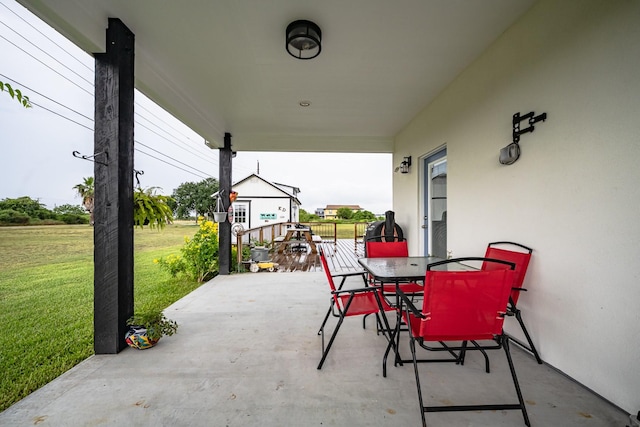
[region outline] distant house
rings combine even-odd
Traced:
[[[315,215],[317,215],[320,219],[324,219],[324,217],[325,213],[324,208],[317,208],[315,211]]]
[[[289,185],[269,182],[256,174],[252,174],[234,184],[231,189],[239,194],[233,204],[233,224],[239,223],[246,229],[258,227],[269,224],[287,222],[298,222],[301,203],[297,197],[301,189]]]
[[[324,209],[324,216],[323,214],[324,219],[337,219],[337,211],[342,208],[348,208],[354,213],[364,210],[358,205],[327,205]]]

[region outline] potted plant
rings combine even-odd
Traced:
[[[164,335],[170,336],[177,332],[178,324],[174,321],[166,318],[161,310],[155,310],[136,314],[127,320],[127,324],[130,327],[125,336],[125,340],[130,347],[141,349],[145,349],[153,347],[160,339]]]

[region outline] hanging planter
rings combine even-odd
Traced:
[[[216,204],[216,208],[214,212],[213,213],[214,221],[220,223],[225,222],[227,218],[228,213],[226,212],[224,208],[224,204],[222,200],[222,195],[224,191],[225,190],[220,190],[218,194]]]
[[[226,221],[227,215],[229,215],[225,212],[213,212],[214,222],[218,222],[218,223]]]

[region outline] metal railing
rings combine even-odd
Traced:
[[[241,231],[236,234],[236,242],[238,258],[238,265],[242,260],[242,252],[243,246],[250,245],[259,246],[272,247],[274,241],[277,237],[285,235],[287,229],[299,223],[285,222],[266,225]],[[344,228],[338,229],[338,222],[309,222],[307,223],[300,223],[311,228],[313,234],[321,237],[324,243],[331,243],[336,245],[338,238],[343,239],[350,238],[354,238],[354,250],[357,249],[357,245],[363,243],[365,231],[367,227],[370,223],[366,222],[353,223],[353,232],[345,232]]]

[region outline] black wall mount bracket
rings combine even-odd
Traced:
[[[547,113],[543,113],[537,116],[536,117],[534,111],[527,114],[522,116],[521,117],[520,113],[515,113],[512,120],[513,126],[513,142],[518,143],[520,139],[520,135],[530,132],[533,132],[535,129],[534,124],[540,121],[546,121]],[[521,129],[521,122],[528,119],[528,127]]]
[[[499,163],[506,165],[510,165],[516,162],[520,156],[520,150],[519,143],[521,134],[532,132],[535,130],[534,124],[540,121],[546,121],[547,113],[543,113],[536,116],[534,112],[522,115],[518,112],[513,115],[512,122],[513,127],[512,138],[512,142],[500,150]],[[525,121],[527,120],[528,127],[524,128],[521,128],[521,122]]]

